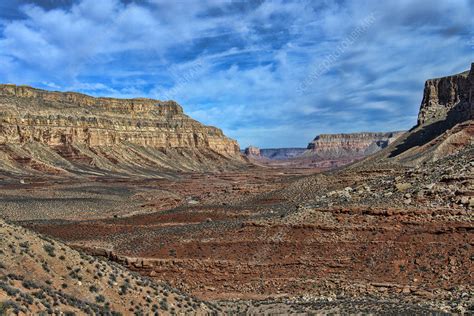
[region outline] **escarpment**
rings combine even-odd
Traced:
[[[410,166],[416,166],[423,162],[434,161],[455,153],[474,143],[474,62],[470,70],[454,75],[434,79],[430,79],[425,82],[425,86],[418,116],[417,124],[408,132],[396,140],[393,144],[365,162],[375,164],[388,163],[400,163]]]
[[[367,132],[363,133],[337,134],[323,134],[316,136],[314,140],[308,144],[308,149],[311,154],[326,159],[345,158],[350,157],[354,158],[366,156],[374,153],[387,146],[400,136],[404,132],[389,132],[385,133],[379,132]]]
[[[145,174],[147,169],[153,172],[168,170],[210,171],[241,165],[239,147],[236,141],[226,137],[220,129],[202,124],[185,115],[181,106],[173,101],[161,101],[150,99],[129,99],[97,98],[77,93],[65,92],[51,92],[24,86],[8,85],[0,85],[0,153],[3,157],[0,163],[0,170],[11,172],[23,172],[29,168],[38,171],[75,172],[89,172],[93,169],[130,174]]]
[[[460,74],[434,79],[430,79],[426,81],[422,100],[418,117],[418,126],[429,124],[438,121],[444,120],[452,124],[474,119],[474,63],[472,63],[470,71],[466,71]]]

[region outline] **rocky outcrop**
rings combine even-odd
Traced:
[[[246,148],[245,149],[244,153],[247,157],[248,156],[260,157],[261,153],[260,149],[258,147],[250,146]]]
[[[364,163],[375,165],[385,163],[399,163],[409,166],[417,166],[425,162],[436,161],[448,155],[452,155],[466,147],[474,145],[474,64],[471,64],[471,69],[460,74],[434,79],[430,79],[426,81],[419,112],[417,124],[385,150],[367,159]]]
[[[474,118],[474,62],[471,66],[471,70],[455,75],[435,79],[431,79],[426,81],[422,100],[418,117],[418,126],[427,124],[442,120],[449,120],[453,123],[459,123]]]
[[[326,134],[318,135],[308,146],[308,152],[304,155],[315,155],[323,159],[350,158],[360,158],[374,153],[386,147],[401,135],[404,133],[402,132],[394,132],[382,133],[367,132],[363,133],[339,134]]]
[[[97,98],[77,93],[51,92],[24,86],[8,85],[0,85],[0,149],[0,155],[4,156],[2,170],[7,165],[21,168],[18,163],[34,161],[46,169],[58,169],[73,171],[78,171],[69,163],[78,161],[89,166],[110,171],[140,167],[145,169],[192,170],[204,170],[213,169],[212,164],[225,166],[225,161],[240,160],[239,146],[236,141],[226,137],[220,129],[203,125],[185,115],[181,106],[173,101],[161,101],[150,99],[129,99]]]

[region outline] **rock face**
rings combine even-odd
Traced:
[[[243,153],[252,162],[259,164],[264,164],[273,166],[303,168],[312,168],[329,169],[339,167],[353,162],[375,153],[386,147],[405,132],[390,132],[384,133],[378,132],[368,132],[366,133],[334,134],[325,134],[319,135],[305,148],[284,148],[260,149],[252,146],[247,148]]]
[[[426,161],[434,161],[456,152],[465,147],[473,144],[474,134],[473,122],[474,116],[474,64],[471,64],[471,69],[459,74],[435,79],[431,79],[426,81],[417,124],[408,132],[385,151],[380,153],[380,157],[371,157],[379,161],[387,158],[391,161],[396,161],[414,166]]]
[[[381,133],[368,132],[364,133],[338,134],[326,134],[318,135],[308,146],[308,152],[304,155],[315,155],[323,159],[350,158],[360,158],[374,153],[386,147],[401,135],[404,133],[402,132],[395,132]]]
[[[426,80],[423,97],[418,117],[418,126],[427,124],[442,120],[448,120],[452,123],[459,123],[468,120],[473,119],[474,107],[474,62],[471,66],[471,70],[455,75],[434,79]]]
[[[185,115],[181,106],[173,101],[161,101],[150,99],[127,99],[97,98],[77,93],[51,92],[24,86],[8,85],[0,85],[0,152],[3,162],[0,169],[23,168],[17,164],[34,161],[36,166],[42,165],[46,169],[56,169],[72,171],[83,170],[84,166],[80,167],[70,165],[79,162],[95,168],[111,171],[128,171],[141,166],[146,169],[193,170],[201,170],[212,169],[213,160],[217,166],[231,160],[238,160],[240,155],[237,142],[226,137],[220,129],[203,125]]]
[[[306,150],[306,148],[270,148],[268,149],[261,149],[260,151],[262,156],[268,158],[268,159],[281,160],[296,158],[301,156]]]
[[[283,160],[295,158],[300,157],[306,150],[306,148],[266,148],[262,149],[253,146],[249,146],[242,152],[245,156],[249,157],[274,160]]]
[[[250,146],[245,149],[244,154],[247,156],[251,156],[260,157],[261,153],[260,149],[258,147]]]

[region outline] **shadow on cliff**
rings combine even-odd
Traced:
[[[388,157],[391,158],[395,157],[414,147],[421,146],[431,141],[439,136],[459,123],[473,118],[472,105],[466,100],[460,102],[449,111],[445,119],[423,126],[415,126],[409,131],[409,135],[403,142],[396,146],[394,150],[393,149]]]

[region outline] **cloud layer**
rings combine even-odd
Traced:
[[[460,72],[467,69],[473,60],[474,47],[472,17],[474,6],[470,0],[334,1],[230,1],[216,0],[202,1],[38,0],[34,1],[4,0],[0,6],[0,81],[58,90],[74,90],[98,96],[172,98],[181,103],[188,114],[202,122],[220,127],[243,146],[280,147],[304,146],[318,133],[398,130],[410,128],[415,122],[425,79]]]

